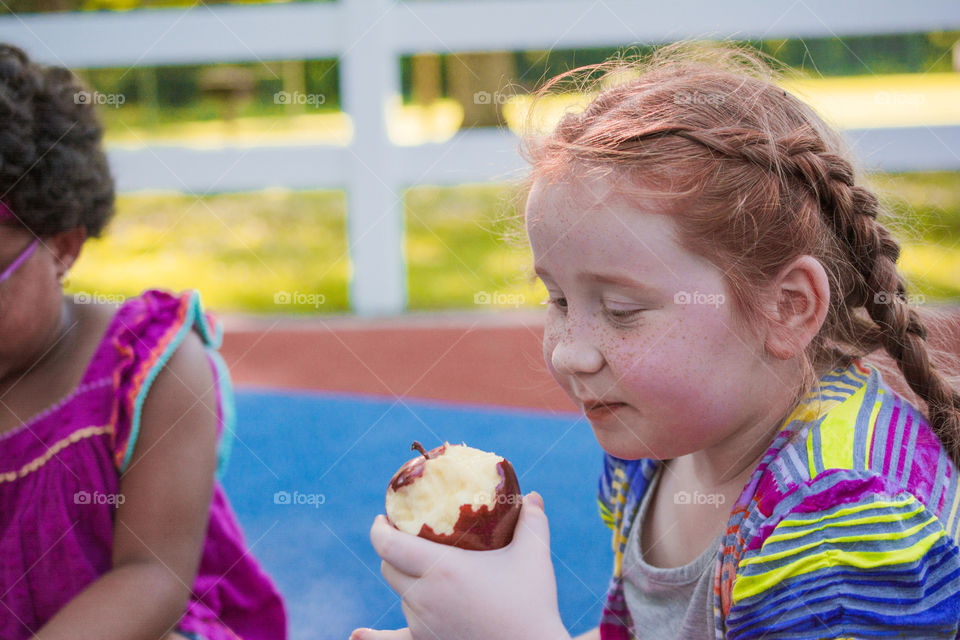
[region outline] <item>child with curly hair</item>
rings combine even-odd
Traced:
[[[216,475],[222,470],[234,420],[230,380],[219,354],[220,326],[202,309],[198,293],[148,290],[120,305],[81,304],[63,293],[61,280],[78,256],[86,238],[100,236],[114,210],[114,186],[101,145],[102,129],[89,102],[77,98],[84,89],[68,69],[38,66],[16,47],[0,45],[0,255],[0,594],[0,639],[276,640],[286,637],[286,621],[281,597],[250,554]]]

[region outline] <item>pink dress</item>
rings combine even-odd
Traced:
[[[128,299],[117,311],[77,387],[67,397],[0,437],[0,639],[17,640],[29,638],[68,602],[110,568],[114,521],[120,476],[129,463],[139,432],[142,406],[153,380],[191,329],[202,337],[216,381],[219,420],[218,477],[223,470],[234,425],[234,406],[228,372],[218,352],[222,327],[202,309],[198,292],[189,290],[178,295],[149,289],[136,298]],[[286,637],[286,621],[282,600],[271,581],[248,552],[239,527],[219,482],[215,481],[208,528],[199,569],[186,612],[177,628],[185,636],[207,640],[281,640]]]

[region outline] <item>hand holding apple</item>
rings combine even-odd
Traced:
[[[402,606],[409,628],[396,631],[356,629],[351,636],[352,640],[512,640],[570,640],[559,615],[555,579],[549,545],[549,529],[541,497],[534,492],[524,497],[511,543],[502,548],[479,552],[436,543],[398,530],[381,515],[375,519],[371,532],[372,545],[383,560],[381,570],[386,581],[402,597]]]
[[[521,508],[522,499],[516,475],[511,464],[500,456],[464,445],[451,445],[447,443],[428,452],[417,441],[410,448],[419,451],[421,455],[405,463],[392,478],[387,491],[385,504],[388,521],[398,529],[432,541],[472,550],[489,550],[502,548],[510,543]]]

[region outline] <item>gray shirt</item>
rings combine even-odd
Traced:
[[[673,568],[660,568],[647,564],[643,558],[640,540],[643,519],[663,469],[661,464],[646,491],[631,530],[625,551],[622,570],[624,593],[627,607],[634,624],[634,633],[645,640],[665,639],[674,640],[709,640],[715,637],[713,606],[713,583],[715,562],[723,534],[718,535],[710,546],[698,557],[688,564]]]

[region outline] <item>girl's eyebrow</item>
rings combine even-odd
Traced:
[[[646,284],[624,275],[612,274],[605,274],[588,273],[580,275],[580,279],[585,281],[631,288],[651,293],[658,293],[659,289],[649,284]],[[539,267],[534,267],[534,278],[538,277],[543,278],[551,278],[550,274],[544,269]]]
[[[632,288],[650,292],[654,292],[658,290],[651,285],[643,283],[634,279],[623,275],[609,274],[583,274],[582,279],[589,281]]]

